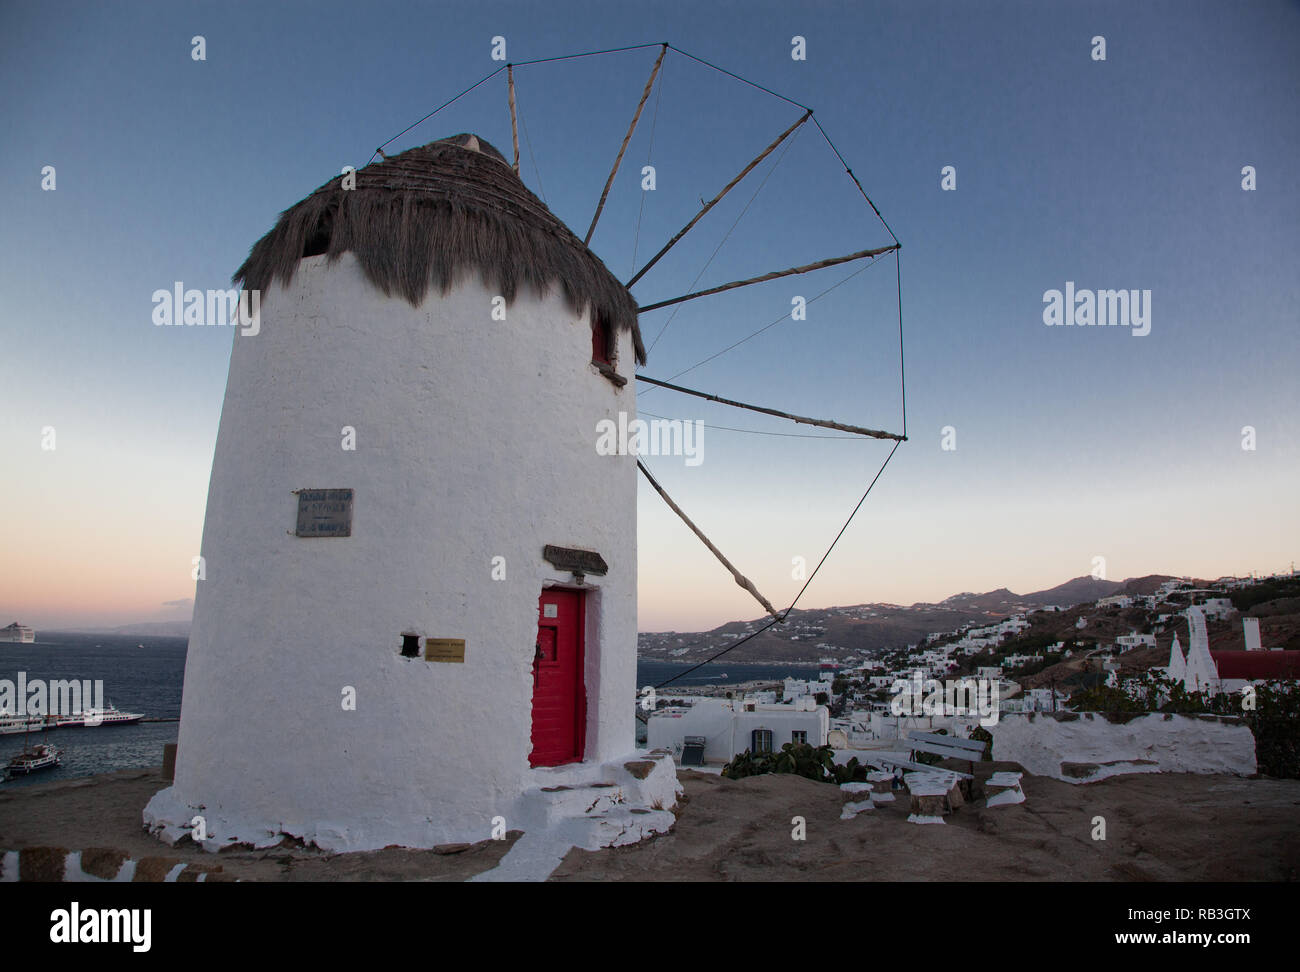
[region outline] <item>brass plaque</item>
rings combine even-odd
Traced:
[[[298,505],[295,535],[299,537],[315,538],[324,537],[350,537],[354,489],[303,489],[297,491]]]
[[[425,643],[425,650],[424,659],[428,661],[462,663],[465,659],[466,640],[462,639],[434,638],[426,638]]]

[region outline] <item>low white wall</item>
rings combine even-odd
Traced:
[[[1257,772],[1254,735],[1244,723],[1221,717],[1153,713],[1127,718],[1093,713],[1004,713],[997,726],[992,728],[994,760],[1020,763],[1029,773],[1075,782],[1089,782],[1122,773],[1150,772],[1225,773],[1248,776]]]

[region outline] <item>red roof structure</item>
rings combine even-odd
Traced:
[[[1221,650],[1210,652],[1221,679],[1243,679],[1251,681],[1265,679],[1300,679],[1300,651],[1295,650],[1263,651]]]

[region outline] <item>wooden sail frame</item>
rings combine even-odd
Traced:
[[[726,195],[783,142],[811,119],[867,204],[892,238],[894,244],[733,282],[639,307],[639,313],[791,275],[806,273],[860,259],[874,259],[888,252],[900,253],[902,245],[810,107],[664,42],[508,63],[500,67],[379,146],[372,158],[385,157],[383,148],[506,69],[514,155],[512,168],[518,173],[519,163],[514,67],[660,47],[660,51],[603,190],[583,243],[589,244],[628,145],[668,50],[675,52],[803,110],[804,114],[762,151],[625,283],[630,289]],[[764,406],[748,404],[637,374],[638,380],[700,398],[797,422],[894,442],[892,448],[836,536],[787,609],[777,612],[769,600],[730,562],[662,488],[638,458],[638,467],[658,494],[730,572],[737,584],[754,596],[772,618],[769,622],[700,664],[708,663],[785,620],[808,588],[880,478],[901,443],[906,441],[906,400],[902,318],[901,263],[897,263],[900,378],[902,432],[896,434],[827,419],[815,419]],[[701,666],[697,665],[661,683],[661,687]]]

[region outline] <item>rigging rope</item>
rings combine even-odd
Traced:
[[[543,187],[541,174],[534,155],[525,120],[521,113],[520,118],[520,122],[523,128],[525,140],[533,166],[537,176],[539,192],[544,203],[547,203],[546,195]]]

